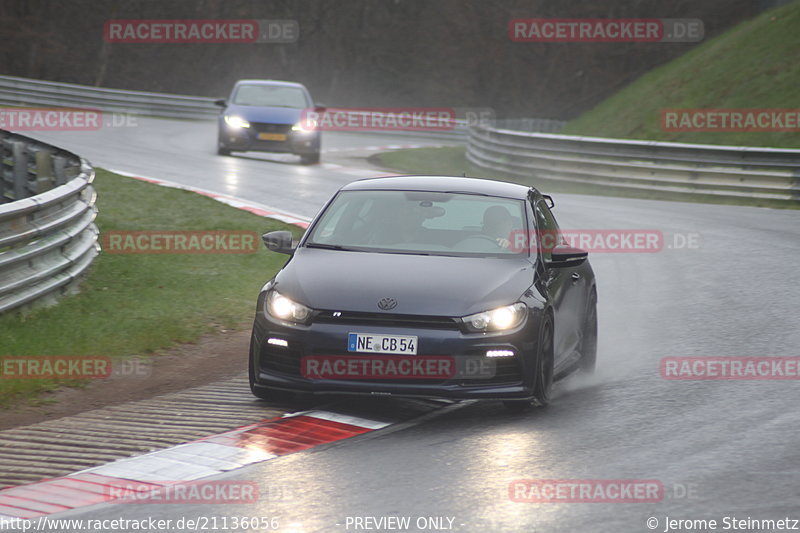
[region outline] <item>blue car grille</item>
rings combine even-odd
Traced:
[[[263,123],[251,122],[251,127],[258,133],[273,133],[288,134],[291,132],[292,124],[281,124]]]

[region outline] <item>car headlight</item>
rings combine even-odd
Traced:
[[[225,115],[224,118],[225,122],[230,126],[236,128],[250,128],[250,123],[243,118],[236,115]]]
[[[498,331],[507,330],[511,329],[519,325],[525,318],[527,307],[524,303],[519,302],[514,304],[475,314],[463,317],[462,321],[468,331],[473,332]]]
[[[313,310],[282,295],[275,290],[271,290],[267,296],[266,307],[267,312],[272,316],[278,319],[286,321],[298,322],[302,323],[307,321],[311,316]]]
[[[293,125],[291,129],[296,132],[309,133],[314,132],[317,128],[317,121],[313,119],[305,119]]]

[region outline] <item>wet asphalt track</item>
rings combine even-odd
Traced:
[[[573,378],[558,385],[552,406],[519,415],[507,414],[499,403],[471,404],[402,431],[379,432],[237,470],[222,478],[258,481],[266,498],[253,505],[103,505],[58,515],[79,518],[279,517],[281,531],[390,531],[353,527],[353,517],[399,516],[452,518],[453,531],[588,532],[664,531],[666,519],[716,519],[720,531],[725,517],[775,519],[800,516],[800,449],[796,438],[800,422],[800,392],[797,381],[674,381],[661,379],[660,358],[679,356],[800,356],[800,273],[800,211],[791,211],[565,195],[557,195],[555,212],[563,228],[659,229],[670,246],[676,233],[698,235],[699,247],[644,254],[591,254],[598,280],[600,333],[598,373],[590,378]],[[327,164],[310,168],[269,160],[264,156],[221,158],[213,154],[213,124],[140,119],[139,127],[98,132],[37,135],[89,158],[95,165],[196,185],[311,217],[337,186],[357,177]],[[509,485],[514,479],[643,479],[660,481],[666,490],[659,503],[516,503],[509,498]],[[442,142],[438,140],[345,134],[328,135],[323,148]],[[648,517],[658,518],[656,529],[646,527]]]

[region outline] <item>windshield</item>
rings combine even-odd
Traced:
[[[523,251],[511,246],[511,235],[525,227],[524,202],[520,200],[471,194],[407,191],[346,191],[339,193],[314,227],[305,244],[311,247],[333,247],[353,250],[442,255],[519,256]]]
[[[297,87],[259,84],[260,85],[240,85],[236,91],[232,102],[237,105],[268,107],[279,107],[304,108],[309,106],[305,92],[301,89]]]

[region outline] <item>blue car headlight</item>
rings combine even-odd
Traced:
[[[521,302],[470,315],[461,318],[462,323],[467,331],[472,332],[502,331],[512,329],[518,326],[524,320],[527,310],[527,306]]]
[[[242,117],[235,115],[225,115],[224,120],[228,125],[234,128],[250,128],[250,123]]]
[[[298,122],[291,127],[293,132],[302,133],[312,133],[316,131],[318,125],[316,120],[312,119],[305,119]]]

